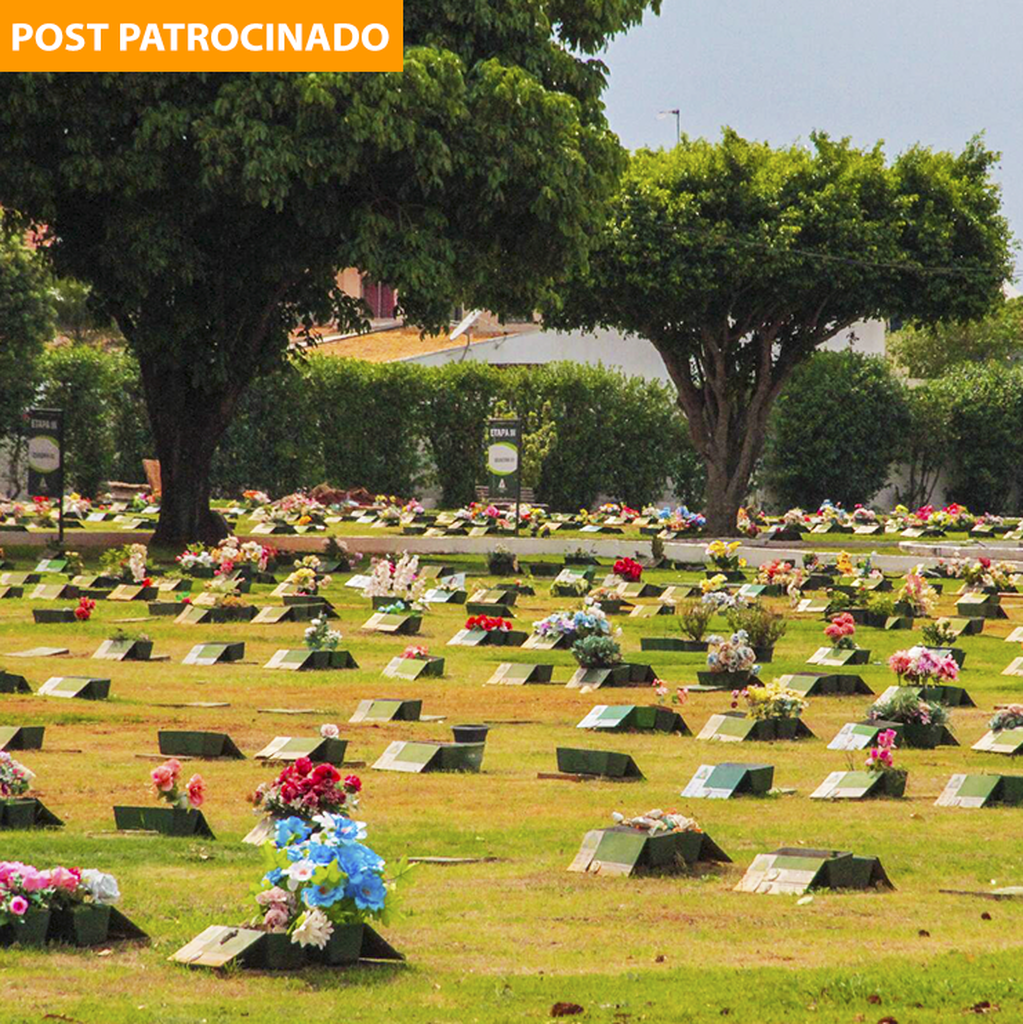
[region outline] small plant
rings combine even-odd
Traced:
[[[118,627],[114,632],[111,638],[115,643],[132,642],[151,642],[151,637],[146,633],[139,631],[131,631],[127,630],[122,627]]]
[[[922,701],[913,690],[904,689],[897,692],[888,698],[877,702],[868,710],[868,718],[872,721],[889,721],[907,724],[936,725],[946,725],[949,719],[949,714],[946,708],[937,702]]]
[[[35,776],[29,769],[13,758],[5,751],[0,751],[0,799],[8,799],[20,797],[29,791],[32,782]]]
[[[890,617],[894,615],[896,602],[894,597],[890,594],[878,593],[872,593],[865,603],[867,611],[879,616]],[[910,614],[916,614],[914,611]]]
[[[852,615],[847,612],[843,612],[833,617],[830,623],[824,627],[824,633],[830,642],[833,648],[844,649],[856,649],[858,645],[855,641],[856,625]]]
[[[954,646],[957,638],[951,627],[949,618],[942,618],[927,624],[922,628],[922,638],[925,645],[930,647],[947,648]]]
[[[726,617],[733,634],[743,631],[747,634],[749,644],[756,649],[771,648],[786,633],[787,625],[783,616],[758,602],[753,602],[745,606],[735,606],[727,610]]]
[[[841,612],[853,607],[853,599],[844,591],[828,588],[826,594],[828,601],[828,613],[831,614]]]
[[[696,643],[702,641],[709,627],[709,623],[715,612],[715,608],[712,604],[702,601],[689,601],[681,606],[679,614],[680,628],[683,634]]]
[[[664,540],[659,535],[655,535],[651,541],[651,558],[656,564],[665,558],[665,547]]]
[[[572,652],[581,667],[588,668],[602,668],[614,666],[622,661],[620,645],[609,636],[601,635],[590,635],[574,642],[572,646]]]
[[[488,571],[490,575],[509,575],[518,571],[517,557],[507,548],[502,545],[498,545],[487,554]]]
[[[327,539],[324,548],[324,554],[329,561],[337,561],[340,571],[348,571],[362,559],[362,555],[358,552],[350,551],[346,542],[339,541],[337,537],[332,536]]]

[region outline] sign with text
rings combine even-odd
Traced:
[[[350,0],[341,9],[321,3],[303,5],[300,12],[261,0],[240,4],[218,4],[215,16],[208,5],[189,0],[169,0],[166,6],[140,8],[123,0],[90,0],[78,4],[57,0],[43,8],[12,0],[0,16],[0,66],[9,71],[345,71],[349,72],[400,71],[403,66],[403,0]]]
[[[26,415],[28,482],[28,492],[31,497],[41,496],[48,497],[61,496],[63,489],[63,414],[61,410],[32,409]]]
[[[487,468],[490,476],[489,490],[491,499],[518,500],[520,492],[520,443],[521,421],[517,419],[493,419],[488,422]]]

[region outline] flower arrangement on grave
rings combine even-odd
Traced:
[[[100,564],[106,572],[127,582],[132,582],[138,585],[147,586],[151,584],[146,565],[148,552],[145,545],[138,543],[131,543],[115,548],[109,549],[101,555]]]
[[[197,542],[187,546],[181,554],[177,555],[175,560],[183,572],[190,572],[196,569],[215,569],[215,563],[212,553],[204,544]]]
[[[726,639],[720,636],[714,635],[708,638],[707,670],[713,673],[736,673],[749,672],[755,675],[759,672],[759,667],[756,663],[756,655],[750,643],[748,634],[743,630],[739,630]]]
[[[502,545],[497,545],[493,550],[488,552],[487,556],[488,572],[492,575],[506,575],[516,572],[518,568],[517,558],[508,548]]]
[[[168,803],[171,807],[181,809],[198,808],[203,804],[205,797],[205,784],[201,775],[193,774],[183,786],[179,786],[182,770],[182,766],[180,762],[172,758],[153,769],[150,774],[156,797]]]
[[[47,870],[39,870],[35,866],[15,861],[1,861],[0,866],[0,925],[10,924],[22,918],[31,911],[50,911],[84,904],[109,905],[118,901],[120,895],[115,877],[92,869],[67,868],[60,866]]]
[[[92,511],[92,504],[91,500],[75,492],[63,497],[63,508],[65,513],[82,519]]]
[[[726,611],[727,621],[734,634],[745,633],[749,645],[755,649],[771,649],[787,630],[787,624],[783,616],[756,600],[745,605],[736,605]]]
[[[629,557],[624,557],[617,560],[613,566],[613,574],[626,582],[639,582],[642,576],[643,570],[641,565]]]
[[[904,784],[908,770],[895,766],[893,754],[896,749],[897,732],[892,729],[885,729],[878,733],[865,761],[865,766],[870,773],[890,776]]]
[[[728,584],[727,577],[719,573],[711,577],[703,579],[699,581],[701,592],[704,595],[720,592],[725,592]]]
[[[736,527],[739,533],[747,537],[752,538],[756,537],[759,533],[763,521],[766,521],[762,513],[755,510],[740,507],[737,511]],[[740,560],[741,564],[745,564],[745,560]]]
[[[95,600],[84,596],[82,596],[74,610],[74,616],[76,620],[81,622],[88,621],[96,606]]]
[[[33,504],[30,515],[40,525],[48,525],[52,520],[56,518],[58,510],[56,504],[48,498],[41,496],[36,496],[32,498]]]
[[[256,507],[270,504],[271,500],[269,494],[260,490],[252,489],[242,491],[242,496],[243,500],[248,507]]]
[[[802,527],[810,518],[802,508],[794,507],[785,512],[781,518],[783,523],[787,526],[791,526]]]
[[[797,568],[790,562],[779,559],[775,559],[758,567],[755,578],[755,582],[760,585],[778,585],[787,589],[794,584],[799,586],[805,578],[805,574],[802,570]]]
[[[76,551],[58,551],[56,555],[66,561],[66,565],[65,572],[70,576],[75,576],[85,574],[85,567],[84,562],[80,553]],[[0,552],[0,558],[2,558],[2,552]]]
[[[325,948],[336,927],[367,923],[372,920],[388,921],[396,888],[409,869],[403,860],[395,877],[384,882],[385,861],[360,841],[366,838],[365,824],[340,815],[322,812],[311,824],[299,818],[287,818],[278,823],[274,839],[266,842],[262,847],[265,863],[268,868],[255,895],[259,911],[252,923],[269,931],[290,934],[292,944]]]
[[[869,612],[876,616],[887,618],[893,616],[896,610],[896,603],[895,596],[886,593],[874,592],[869,595],[863,603],[865,609]]]
[[[675,832],[699,832],[703,831],[696,820],[685,816],[675,811],[666,812],[660,809],[654,809],[643,814],[628,818],[619,812],[613,812],[611,817],[616,825],[638,829],[653,834],[663,834]]]
[[[585,609],[574,612],[558,611],[533,623],[533,632],[543,637],[562,636],[574,641],[591,636],[612,636],[611,624],[604,612],[598,606],[588,605]],[[617,630],[615,635],[620,635],[621,630]]]
[[[738,556],[737,552],[742,543],[738,541],[726,543],[720,540],[716,540],[705,546],[705,554],[709,563],[720,570],[727,571],[734,571],[746,565],[746,560]]]
[[[584,606],[594,605],[599,607],[602,603],[611,601],[620,602],[623,598],[616,588],[602,586],[587,593],[584,598]]]
[[[715,609],[712,605],[702,601],[689,601],[681,605],[679,612],[679,622],[681,633],[694,642],[701,642],[706,634],[711,619],[715,613]]]
[[[152,638],[143,631],[133,630],[127,630],[119,626],[113,633],[110,639],[116,643],[131,642],[152,642]]]
[[[719,574],[709,579],[700,580],[700,585],[702,593],[701,601],[706,604],[714,611],[724,611],[737,605],[744,604],[746,599],[742,596],[725,589],[727,585],[725,577]]]
[[[666,683],[659,679],[655,679],[651,685],[654,689],[656,703],[661,706],[667,703],[674,705],[683,705],[687,702],[689,694],[688,687],[678,686],[675,693],[671,693],[670,689]]]
[[[371,579],[364,592],[368,597],[393,597],[416,609],[421,609],[427,582],[419,575],[419,556],[403,553],[397,562],[384,558],[373,560]]]
[[[332,723],[325,723],[320,726],[319,732],[321,737],[325,739],[337,739],[340,735],[340,731],[337,725]]]
[[[975,563],[967,559],[952,559],[949,564],[956,574],[962,577],[969,590],[994,589],[1001,591],[1011,589],[1012,583],[1013,567],[1007,562],[994,562],[986,556],[980,556]]]
[[[581,667],[586,668],[608,668],[618,664],[622,661],[621,648],[617,641],[610,636],[602,635],[589,635],[575,641],[571,646],[572,653]]]
[[[749,714],[757,720],[773,720],[799,718],[809,703],[801,694],[781,684],[777,679],[761,686],[753,686],[732,692],[731,709],[738,708],[740,699],[745,701]]]
[[[467,618],[464,628],[468,630],[476,630],[486,632],[509,632],[512,628],[512,623],[502,617],[479,614]]]
[[[320,585],[326,585],[331,581],[329,577],[318,578],[315,569],[308,567],[303,567],[294,570],[285,580],[286,585],[294,586],[300,595],[314,595],[318,593]]]
[[[907,724],[934,725],[946,725],[949,719],[949,711],[938,702],[921,700],[912,690],[897,691],[893,696],[875,702],[868,710],[867,716],[870,721],[889,721]]]
[[[340,631],[330,628],[327,618],[321,615],[311,620],[310,625],[304,630],[304,641],[307,647],[313,650],[320,650],[333,651],[337,649],[343,639]]]
[[[357,809],[362,786],[360,778],[355,775],[342,776],[335,766],[325,763],[315,764],[308,757],[300,757],[293,763],[284,767],[273,782],[261,784],[250,798],[256,812],[279,820],[293,815],[310,821],[317,814],[328,812],[349,816]],[[326,738],[337,738],[336,726],[321,726],[321,734]],[[324,729],[329,729],[331,735],[324,735]]]
[[[858,646],[855,640],[856,624],[852,615],[846,611],[834,616],[824,628],[824,633],[833,648],[842,649],[856,649]]]
[[[899,591],[897,601],[909,606],[911,615],[918,617],[928,617],[933,614],[938,602],[938,596],[936,591],[920,574],[920,566],[917,569],[907,574],[906,582]]]
[[[341,571],[348,571],[363,558],[362,554],[349,549],[347,542],[340,540],[336,537],[332,536],[327,539],[324,549],[324,555],[329,560],[337,562]]]
[[[555,596],[554,592],[557,591],[556,596],[561,597],[585,597],[590,591],[591,584],[585,576],[574,577],[567,581],[557,581],[552,585],[551,590],[552,596]]]
[[[861,504],[857,504],[854,508],[851,514],[851,518],[855,523],[863,525],[876,523],[878,519],[877,513],[873,510],[866,507]]]
[[[1010,704],[997,710],[988,723],[989,730],[1000,731],[1019,728],[1023,727],[1023,704]]]
[[[223,540],[210,554],[218,574],[226,575],[243,566],[261,572],[265,572],[270,561],[277,553],[276,548],[251,540],[243,542],[234,535]],[[316,563],[312,568],[318,568],[319,559],[315,555],[307,557],[315,559]]]
[[[408,645],[399,657],[404,659],[419,660],[428,660],[430,656],[428,648],[422,645]]]
[[[901,685],[904,680],[911,685],[925,685],[931,682],[943,683],[948,682],[954,683],[958,678],[959,666],[951,655],[940,655],[926,648],[918,648],[913,650],[900,650],[891,655],[888,661],[889,667],[897,676]]]
[[[35,776],[30,770],[5,751],[0,751],[0,799],[10,799],[19,797],[28,792]]]
[[[926,624],[922,630],[922,638],[925,645],[930,647],[947,648],[953,647],[957,639],[956,635],[952,629],[949,618],[939,618],[935,622]]]

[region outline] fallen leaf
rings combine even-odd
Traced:
[[[658,954],[653,961],[656,963],[661,963],[665,962],[666,957],[662,954]]]
[[[996,1012],[1000,1010],[1000,1008],[997,1004],[993,1004],[987,1000],[982,1000],[969,1008],[968,1012],[979,1014],[983,1014],[991,1012]]]
[[[796,905],[806,905],[812,902],[814,898],[813,895],[805,895],[796,901]]]
[[[922,929],[918,931],[918,937],[930,937],[930,932],[926,930]]]
[[[874,994],[870,994],[867,998],[868,1003],[875,1005],[880,1005],[882,1001],[880,996],[875,993]]]
[[[104,948],[104,949],[97,951],[96,955],[100,957],[104,957],[112,955],[113,951],[111,948]]]
[[[989,921],[993,919],[990,913],[985,911],[980,916],[982,920]]]
[[[550,1012],[550,1017],[560,1017],[576,1015],[584,1013],[584,1008],[578,1004],[563,1002],[554,1003]]]

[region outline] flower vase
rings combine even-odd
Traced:
[[[19,918],[11,922],[2,930],[7,944],[15,943],[26,946],[43,946],[46,942],[50,924],[51,914],[49,910],[30,908]]]
[[[260,943],[261,949],[260,967],[270,970],[294,970],[301,969],[306,963],[308,959],[307,950],[311,950],[316,947],[304,947],[293,941],[290,934],[267,932]]]
[[[310,958],[313,962],[321,963],[333,966],[357,963],[360,958],[365,926],[361,923],[342,925],[334,925],[333,931],[324,948],[308,947]]]
[[[112,908],[108,905],[90,904],[81,904],[53,912],[51,922],[51,938],[77,946],[94,946],[107,942]]]
[[[882,786],[884,795],[893,798],[899,798],[903,797],[905,792],[908,774],[906,771],[883,771],[883,781]]]

